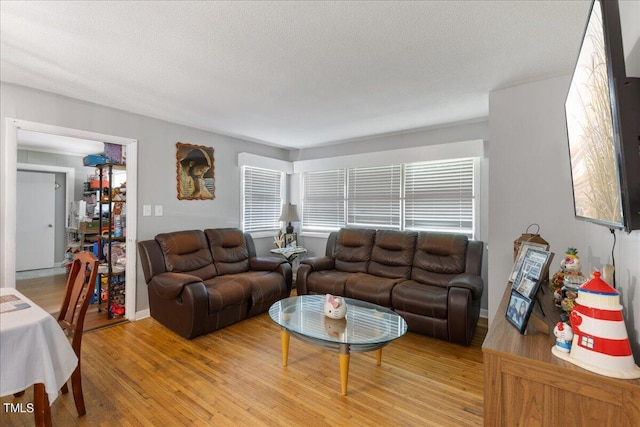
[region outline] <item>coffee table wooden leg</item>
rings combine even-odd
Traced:
[[[341,344],[340,347],[339,360],[340,368],[341,390],[341,395],[346,396],[347,392],[348,376],[349,368],[350,354],[348,345]]]
[[[34,411],[35,425],[38,427],[43,426],[48,427],[52,427],[51,413],[47,394],[43,383],[35,383],[34,386]]]
[[[379,366],[381,365],[382,357],[382,348],[378,349],[376,351],[377,366]]]
[[[281,331],[281,335],[282,357],[282,361],[283,367],[286,367],[288,363],[288,354],[290,338],[290,334],[286,330],[282,329]]]

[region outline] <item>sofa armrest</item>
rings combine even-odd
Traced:
[[[202,281],[199,277],[182,273],[165,272],[153,277],[149,283],[148,286],[154,290],[159,297],[169,300],[177,298],[182,293],[184,286],[194,283],[202,283]]]
[[[327,256],[321,257],[313,257],[307,258],[301,261],[300,264],[309,265],[312,271],[331,270],[335,269],[335,258]]]
[[[287,263],[287,261],[281,258],[275,257],[250,257],[249,260],[249,266],[250,270],[259,271],[276,271],[282,263]]]
[[[169,285],[163,288],[161,284],[152,285],[148,286],[149,304],[150,313],[153,318],[171,330],[188,339],[204,334],[206,330],[209,303],[207,290],[203,282],[197,277],[184,274],[172,273],[167,274],[182,276],[182,287],[179,281],[172,281],[169,276],[160,282]],[[180,289],[179,294],[173,298],[165,298],[170,294],[174,294]],[[196,282],[186,283],[195,278]]]
[[[290,294],[292,287],[292,269],[290,263],[279,257],[249,257],[249,269],[255,271],[269,271],[278,273],[283,276],[287,290],[287,295]]]
[[[464,288],[469,290],[474,300],[478,299],[482,296],[483,290],[483,279],[479,276],[467,273],[463,273],[458,275],[451,279],[448,285],[448,289],[455,288]]]

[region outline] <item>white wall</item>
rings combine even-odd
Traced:
[[[491,92],[489,98],[489,156],[491,163],[489,174],[489,297],[488,304],[490,321],[497,315],[505,315],[496,311],[502,297],[513,262],[513,243],[531,222],[539,224],[542,237],[549,242],[555,255],[551,268],[552,273],[558,270],[561,257],[567,247],[577,247],[584,271],[588,273],[611,261],[613,238],[607,228],[579,221],[574,218],[564,108],[564,103],[571,77],[565,76]],[[625,318],[636,361],[640,361],[640,294],[636,291],[640,277],[640,230],[628,234],[618,231],[615,253],[618,287],[621,292]]]
[[[238,227],[240,223],[240,170],[237,164],[238,152],[247,152],[288,161],[288,151],[154,119],[49,93],[9,84],[0,83],[0,141],[2,147],[0,155],[4,155],[5,133],[5,117],[129,138],[138,140],[139,153],[138,176],[138,204],[129,215],[136,214],[138,219],[137,240],[149,239],[161,232],[212,227]],[[215,174],[216,184],[215,199],[211,201],[181,201],[177,199],[176,180],[176,142],[182,142],[213,147],[215,151]],[[136,312],[148,308],[147,293],[141,269],[138,264],[137,277]],[[142,208],[144,204],[164,206],[164,217],[142,217]],[[271,238],[256,242],[257,249],[262,256],[267,254],[272,242]]]

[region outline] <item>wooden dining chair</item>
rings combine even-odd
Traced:
[[[65,295],[58,318],[58,322],[67,336],[71,339],[71,345],[78,359],[78,364],[71,376],[71,381],[75,405],[80,416],[86,414],[81,381],[81,345],[85,316],[95,288],[99,262],[91,252],[83,251],[74,256],[71,264],[66,286]],[[69,393],[66,382],[61,389],[63,394]]]

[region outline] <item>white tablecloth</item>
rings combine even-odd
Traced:
[[[4,313],[0,313],[0,396],[10,395],[24,390],[37,383],[43,383],[49,400],[50,405],[57,398],[59,390],[68,379],[77,365],[78,360],[67,338],[55,318],[28,299],[18,291],[12,288],[0,288],[0,295],[15,295],[29,304],[29,308]]]

